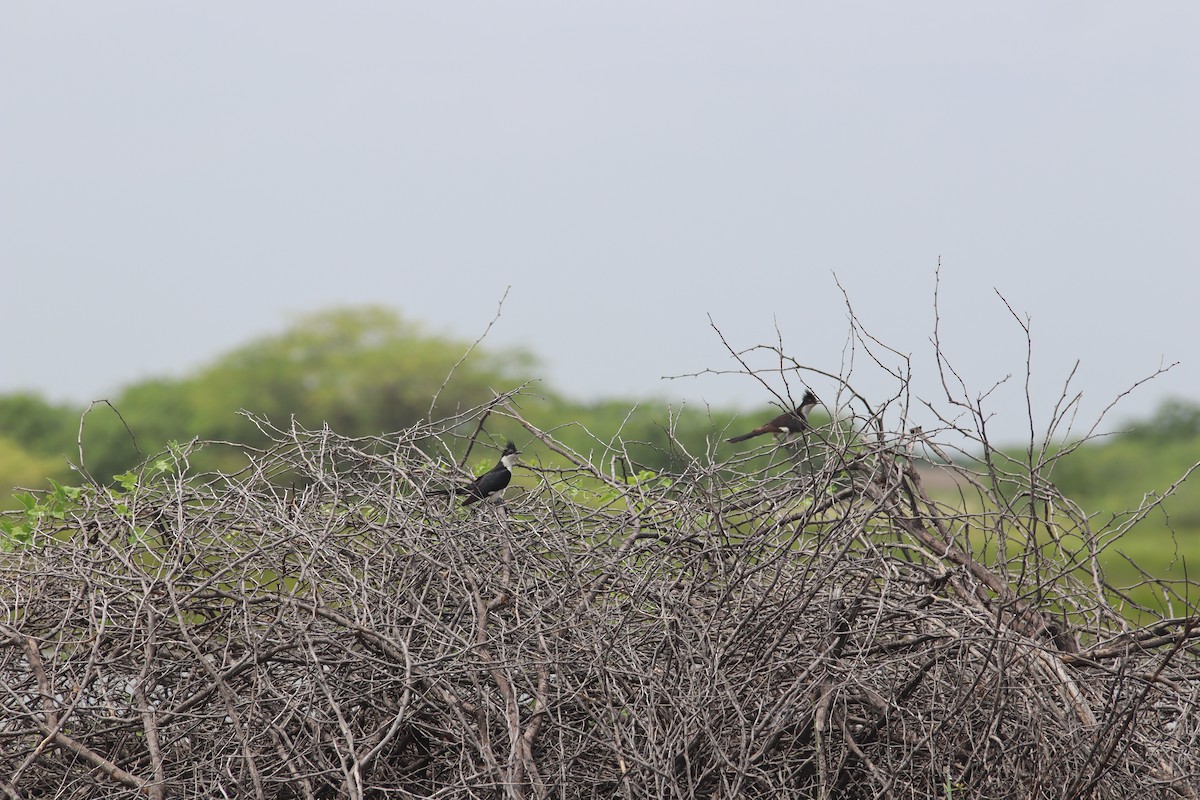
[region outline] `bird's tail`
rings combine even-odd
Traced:
[[[752,432],[742,435],[730,438],[726,440],[729,443],[738,443],[752,438],[760,434],[760,431],[752,431]]]

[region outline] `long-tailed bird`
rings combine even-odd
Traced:
[[[500,499],[511,480],[513,466],[518,462],[520,453],[513,442],[509,441],[503,451],[499,462],[489,471],[481,475],[469,484],[452,489],[436,490],[429,494],[453,494],[467,496],[462,505],[466,506],[484,499]]]
[[[807,418],[811,411],[819,402],[812,390],[806,390],[800,405],[793,411],[783,413],[748,433],[727,439],[729,443],[741,442],[766,433],[773,433],[784,439],[802,432],[811,428]]]

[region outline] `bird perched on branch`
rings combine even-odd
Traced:
[[[429,493],[434,495],[451,493],[467,496],[462,505],[466,506],[484,499],[500,499],[511,480],[513,466],[518,463],[520,454],[513,442],[509,441],[502,452],[499,462],[489,471],[481,475],[469,484],[451,489],[436,490]]]
[[[801,433],[811,428],[807,418],[811,411],[819,402],[812,390],[806,390],[800,405],[793,411],[783,413],[766,423],[743,435],[727,439],[729,443],[741,442],[766,433],[774,433],[782,440]]]

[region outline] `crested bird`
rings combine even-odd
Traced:
[[[467,497],[461,505],[466,506],[485,499],[501,499],[504,491],[511,481],[513,466],[518,463],[520,454],[513,442],[509,441],[502,452],[499,462],[491,469],[468,484],[452,489],[435,490],[429,494],[448,494],[452,493]]]
[[[727,439],[729,443],[741,442],[766,433],[772,433],[784,439],[812,428],[808,421],[808,415],[819,401],[811,389],[806,391],[799,406],[793,411],[786,412],[777,416],[766,423],[745,434]]]

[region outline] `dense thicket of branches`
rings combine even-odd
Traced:
[[[194,476],[188,468],[190,446],[154,459],[124,491],[88,490],[40,520],[31,542],[0,557],[0,788],[9,797],[673,797],[1197,797],[1200,780],[1200,616],[1179,592],[1175,615],[1135,629],[1104,580],[1096,557],[1130,520],[1098,531],[1037,475],[985,459],[972,467],[952,467],[961,495],[945,506],[930,499],[912,456],[941,450],[929,433],[886,430],[883,414],[854,400],[858,417],[758,459],[675,453],[691,466],[674,476],[635,474],[617,448],[578,454],[521,419],[517,405],[502,397],[462,417],[377,438],[348,439],[330,430],[270,429],[272,447],[246,451],[253,466],[235,476]],[[468,509],[429,491],[450,481],[451,455],[474,443],[460,463],[485,457],[481,429],[499,416],[524,424],[527,460],[553,453],[559,468],[539,470],[522,495]]]

